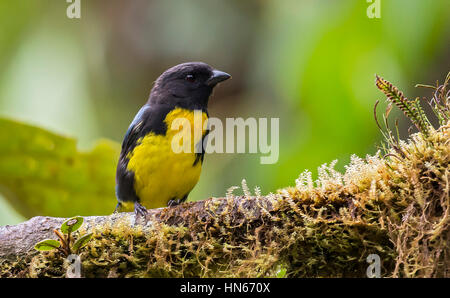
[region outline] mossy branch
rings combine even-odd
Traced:
[[[81,233],[93,233],[92,239],[81,251],[82,275],[88,277],[144,277],[166,276],[189,277],[236,276],[240,277],[277,276],[277,272],[284,271],[288,277],[348,276],[365,277],[368,264],[365,260],[369,254],[379,254],[382,264],[381,276],[449,276],[450,260],[449,240],[450,226],[450,169],[449,124],[437,130],[431,128],[428,137],[420,133],[411,136],[409,142],[399,142],[405,157],[389,155],[382,157],[378,154],[361,159],[354,156],[344,175],[333,170],[334,164],[320,168],[320,180],[314,184],[308,171],[297,180],[297,185],[266,196],[234,196],[230,192],[226,198],[211,198],[203,201],[187,203],[175,207],[150,210],[145,224],[133,224],[135,215],[127,213],[86,218]],[[65,276],[68,264],[59,252],[36,252],[32,247],[40,240],[54,237],[53,230],[61,225],[63,218],[36,217],[24,223],[14,226],[0,227],[0,276],[23,277]]]

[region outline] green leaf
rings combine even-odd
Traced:
[[[287,269],[283,267],[280,267],[277,272],[276,274],[277,278],[284,278],[286,275]]]
[[[46,239],[36,244],[34,248],[39,251],[47,251],[51,250],[56,249],[61,245],[59,241],[51,239]]]
[[[106,140],[99,141],[93,150],[89,152],[81,152],[77,150],[75,139],[64,137],[42,129],[11,120],[0,118],[0,192],[14,208],[25,217],[42,216],[71,217],[78,214],[89,215],[106,215],[112,212],[116,203],[115,196],[115,171],[120,150],[120,144]]]
[[[67,234],[74,232],[80,228],[83,223],[84,219],[82,218],[84,217],[78,216],[76,217],[75,217],[68,219],[62,224],[60,229],[62,233]]]
[[[73,251],[77,252],[88,243],[91,239],[93,235],[94,234],[90,233],[85,235],[84,235],[81,237],[74,243],[73,247]]]

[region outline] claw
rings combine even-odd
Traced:
[[[178,200],[169,200],[168,203],[168,207],[172,207],[176,206],[180,204],[180,201]]]
[[[134,206],[134,210],[136,217],[143,217],[145,219],[148,212],[146,208],[138,202],[135,202]]]

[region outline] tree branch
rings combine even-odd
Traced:
[[[229,194],[224,198],[211,198],[203,201],[187,203],[172,207],[150,210],[143,223],[134,223],[134,214],[126,213],[103,216],[86,217],[77,237],[89,232],[94,235],[80,253],[82,276],[91,277],[260,277],[273,276],[302,277],[364,277],[368,268],[367,257],[376,253],[381,259],[381,276],[432,277],[448,277],[450,265],[449,237],[450,233],[450,171],[449,124],[427,135],[414,134],[408,143],[402,142],[383,157],[378,154],[364,159],[354,158],[343,175],[335,171],[333,165],[321,167],[319,180],[314,184],[308,171],[302,174],[294,187],[282,189],[278,193],[265,196],[234,196]],[[60,226],[64,218],[36,217],[16,226],[0,227],[0,277],[65,277],[69,264],[59,251],[37,253],[32,246],[46,238],[56,238],[52,231]],[[401,156],[394,154],[396,149],[403,151]],[[243,182],[244,194],[250,193]]]

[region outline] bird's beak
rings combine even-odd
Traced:
[[[206,82],[207,85],[210,86],[214,86],[219,83],[228,79],[232,76],[227,73],[217,70],[213,70],[213,74],[212,75]]]

